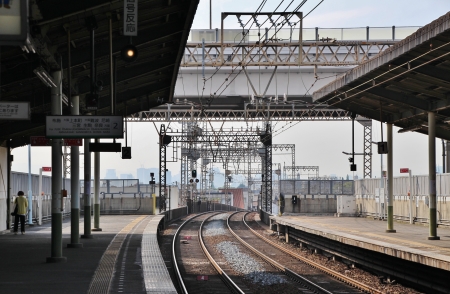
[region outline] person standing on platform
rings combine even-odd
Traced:
[[[19,191],[17,195],[19,196],[14,200],[14,202],[17,207],[17,212],[15,216],[14,229],[14,234],[17,235],[18,231],[18,223],[20,219],[21,227],[21,231],[22,235],[25,234],[25,216],[27,212],[28,205],[28,201],[27,200],[24,196],[24,192],[23,191]]]

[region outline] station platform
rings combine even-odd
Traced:
[[[438,228],[437,232],[441,240],[428,240],[429,232],[429,228],[426,226],[394,222],[395,233],[386,233],[387,221],[375,220],[370,218],[354,217],[340,217],[317,215],[284,215],[282,216],[270,216],[271,224],[275,223],[337,241],[343,243],[374,251],[418,263],[445,270],[450,271],[450,229],[446,228]]]
[[[92,232],[93,239],[80,239],[83,248],[66,248],[70,240],[70,218],[66,218],[63,222],[63,256],[67,258],[66,263],[47,263],[47,257],[51,257],[51,232],[50,221],[40,226],[27,226],[25,235],[15,234],[8,230],[0,233],[0,287],[2,293],[133,293],[177,293],[166,267],[159,248],[157,238],[157,227],[162,216],[118,215],[105,215],[100,218],[101,231]],[[80,233],[83,234],[83,218],[80,222]]]

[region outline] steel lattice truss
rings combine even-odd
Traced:
[[[295,173],[297,172],[301,175],[306,173],[309,176],[319,177],[319,166],[284,166],[284,169],[285,173],[291,171],[293,176],[292,179],[295,179]]]
[[[236,121],[240,121],[257,122],[270,120],[271,121],[347,121],[351,120],[351,112],[339,109],[319,108],[309,109],[299,108],[295,105],[284,105],[283,108],[274,105],[258,110],[249,108],[245,110],[223,110],[207,109],[202,111],[198,109],[190,109],[190,107],[185,109],[170,109],[169,106],[153,108],[149,111],[140,112],[125,118],[129,122],[159,122],[182,121],[189,122],[195,120],[208,120],[213,122]]]
[[[396,41],[332,41],[328,42],[318,41],[300,43],[298,42],[262,42],[249,44],[227,43],[212,43],[198,44],[188,43],[181,63],[181,67],[213,67],[226,66],[231,67],[266,66],[342,66],[359,65],[369,60],[371,55],[376,55],[394,45]],[[299,57],[299,52],[303,53]]]
[[[181,143],[182,148],[181,152],[182,194],[182,202],[189,198],[187,194],[188,185],[187,180],[189,177],[187,174],[189,165],[191,171],[196,169],[198,159],[215,157],[219,159],[223,162],[225,170],[228,170],[228,165],[231,161],[236,162],[249,163],[256,161],[256,157],[263,157],[263,164],[261,173],[265,179],[262,188],[265,201],[265,209],[271,209],[267,203],[271,203],[272,191],[272,158],[271,135],[269,126],[265,132],[257,134],[251,132],[247,130],[236,130],[204,131],[197,127],[195,123],[183,123],[181,132],[167,131],[164,125],[161,126],[160,135],[160,175],[164,174],[164,176],[160,176],[160,186],[164,188],[166,184],[165,171],[166,166],[165,160],[167,144],[163,144],[163,138],[170,136],[171,142],[177,143]],[[195,199],[197,191],[192,182],[192,199]],[[202,191],[206,186],[206,176],[202,176]],[[202,173],[206,174],[206,168],[207,162],[202,162]],[[160,190],[161,199],[165,199],[165,189]],[[226,177],[224,185],[226,191],[229,187],[229,182]],[[287,145],[282,148],[288,148]],[[196,146],[200,144],[200,148]]]
[[[164,140],[163,139],[166,132],[165,126],[163,123],[160,128],[160,138],[159,142],[160,146],[160,160],[159,181],[160,185],[159,186],[159,206],[160,212],[162,211],[166,211],[166,196],[167,198],[166,192],[167,194],[166,185],[166,174],[167,168],[166,163],[166,148],[167,144],[164,144]]]
[[[364,178],[371,178],[372,176],[372,128],[371,124],[369,125],[364,125]]]

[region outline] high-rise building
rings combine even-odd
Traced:
[[[114,169],[107,169],[106,172],[105,179],[118,179],[117,175],[116,174],[116,170]]]
[[[150,180],[150,169],[144,168],[138,168],[137,171],[137,178],[138,178],[140,183],[143,184],[148,184]]]

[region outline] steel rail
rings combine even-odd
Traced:
[[[254,253],[271,265],[295,281],[302,284],[304,286],[317,293],[316,291],[320,291],[322,293],[332,294],[333,293],[323,288],[315,283],[296,273],[275,261],[253,247],[237,235],[231,228],[229,224],[230,218],[235,214],[240,212],[236,212],[229,216],[227,220],[227,224],[228,228],[231,233],[239,242],[245,246]],[[243,219],[244,218],[250,211],[244,215]],[[244,221],[245,224],[245,220]]]
[[[202,248],[206,256],[219,274],[224,282],[230,289],[233,293],[245,294],[244,293],[232,280],[223,270],[214,259],[209,252],[206,247],[206,246],[203,241],[202,229],[205,222],[206,221],[214,215],[211,215],[211,216],[204,220],[200,226],[198,233],[199,241]]]
[[[203,241],[201,232],[203,227],[204,222],[211,217],[220,213],[214,213],[203,221],[199,229],[198,234],[200,244],[205,255],[211,263],[220,276],[222,280],[230,290],[234,293],[240,294],[244,294],[244,293],[219,266],[212,257],[207,250],[205,245]],[[188,219],[180,225],[176,232],[175,232],[172,244],[172,261],[174,268],[175,272],[175,276],[182,292],[182,293],[187,294],[189,293],[185,285],[177,262],[175,250],[175,246],[177,238],[183,227],[188,223],[194,219],[202,215],[206,214],[211,213],[210,211],[198,214]]]
[[[343,282],[367,293],[383,294],[383,292],[375,289],[365,284],[348,277],[314,262],[295,253],[266,238],[256,231],[249,226],[245,220],[245,216],[249,214],[250,212],[243,216],[243,221],[250,231],[268,244],[273,246],[291,256],[319,270]]]
[[[202,215],[206,213],[202,213],[193,216],[181,224],[175,233],[174,236],[172,243],[172,261],[174,268],[175,272],[175,276],[182,292],[183,293],[189,293],[186,288],[179,269],[176,257],[175,248],[176,240],[181,230],[187,223],[193,219]]]

